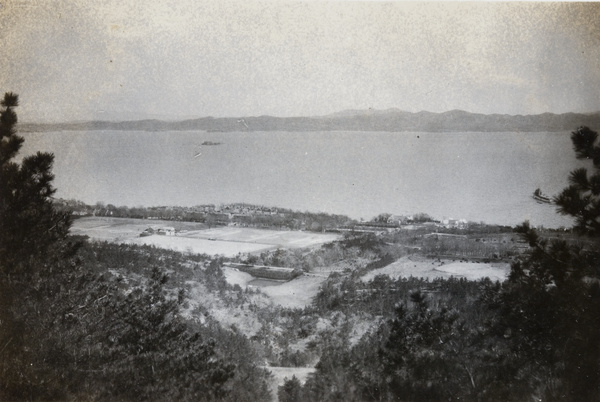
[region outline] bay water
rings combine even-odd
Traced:
[[[553,206],[538,203],[530,196],[537,187],[550,197],[566,186],[569,172],[579,166],[586,166],[586,162],[576,160],[568,132],[501,133],[455,132],[442,133],[404,132],[227,132],[62,131],[24,134],[25,143],[20,155],[28,155],[40,150],[55,153],[55,177],[56,197],[78,199],[91,204],[98,202],[120,206],[198,205],[243,202],[306,211],[345,214],[353,218],[369,220],[380,213],[404,214],[427,213],[437,219],[450,218],[513,225],[529,219],[533,224],[549,227],[569,226],[572,220],[558,215]]]

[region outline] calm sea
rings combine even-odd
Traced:
[[[325,132],[292,133],[286,132],[235,132],[231,133],[175,132],[71,131],[24,134],[26,141],[21,154],[30,154],[38,150],[54,152],[56,159],[54,168],[57,197],[79,199],[88,203],[102,202],[119,206],[193,205],[211,203],[243,202],[290,208],[296,210],[345,214],[355,218],[369,219],[383,212],[398,214],[425,212],[439,219],[444,217],[513,225],[528,219],[534,224],[555,227],[572,223],[569,219],[558,216],[551,206],[538,204],[530,197],[538,186],[546,194],[555,195],[566,185],[569,171],[583,164],[575,159],[568,133],[433,133]],[[206,142],[219,145],[201,145]]]

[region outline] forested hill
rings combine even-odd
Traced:
[[[21,123],[19,129],[24,132],[75,130],[81,131],[94,130],[174,131],[195,130],[222,132],[245,131],[346,131],[431,132],[516,132],[569,131],[582,125],[594,127],[600,126],[600,112],[589,114],[568,113],[564,114],[513,115],[497,114],[485,115],[456,110],[440,113],[423,112],[414,113],[391,109],[381,111],[347,111],[319,117],[275,117],[271,116],[224,118],[207,117],[178,121],[144,120],[115,122],[97,121],[70,123]]]

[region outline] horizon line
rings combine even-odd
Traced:
[[[216,116],[207,115],[194,117],[178,116],[151,117],[142,118],[106,120],[97,118],[91,119],[66,120],[48,121],[19,121],[19,124],[42,124],[46,125],[61,124],[75,124],[99,122],[108,123],[140,122],[145,121],[172,122],[178,122],[205,119],[235,119],[258,118],[275,118],[279,119],[298,118],[314,119],[332,117],[350,117],[350,114],[360,115],[396,113],[419,114],[426,113],[439,115],[459,112],[473,115],[492,116],[526,117],[531,116],[552,115],[559,116],[571,114],[580,115],[590,115],[600,114],[600,111],[578,112],[560,112],[562,113],[549,112],[522,114],[496,113],[488,113],[472,112],[462,109],[453,109],[440,112],[433,112],[426,110],[421,110],[416,112],[412,112],[393,107],[385,109],[346,109],[322,115],[290,115],[284,116],[265,114],[258,115],[232,116]],[[348,116],[343,116],[344,113],[348,113]]]

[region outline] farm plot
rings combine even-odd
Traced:
[[[195,230],[203,227],[202,224],[190,222],[175,222],[169,221],[103,217],[85,217],[83,218],[75,219],[71,228],[71,234],[76,235],[86,235],[95,240],[117,242],[138,237],[143,231],[149,227],[172,227],[179,231],[188,230]]]
[[[188,237],[212,239],[222,241],[257,243],[268,244],[285,248],[298,248],[309,247],[322,244],[333,241],[340,237],[336,234],[327,234],[297,231],[279,231],[263,229],[228,227],[220,227],[204,230],[200,230],[190,231],[182,235]]]
[[[390,276],[390,278],[395,279],[402,277],[419,277],[431,279],[440,278],[446,279],[451,277],[460,278],[464,278],[470,280],[476,280],[487,277],[494,281],[498,280],[502,281],[506,279],[510,270],[509,263],[487,263],[465,262],[457,262],[450,260],[436,260],[413,256],[404,257],[385,267],[371,271],[360,278],[364,281],[372,280],[376,276],[381,274]]]
[[[337,239],[339,235],[294,231],[280,231],[249,228],[227,227],[220,227],[209,229],[205,229],[202,224],[195,223],[121,218],[88,217],[75,220],[70,233],[77,235],[86,235],[94,240],[133,244],[144,244],[184,252],[232,257],[240,253],[256,253],[278,248],[293,248],[314,247]],[[175,228],[176,236],[165,236],[155,235],[144,237],[139,236],[148,226],[156,229],[168,227]]]
[[[132,244],[142,244],[149,245],[181,252],[185,252],[197,254],[220,255],[227,257],[232,257],[240,253],[250,253],[263,251],[276,248],[275,246],[267,244],[221,241],[214,241],[203,239],[174,236],[165,236],[153,235],[155,236],[132,238],[122,242]]]

